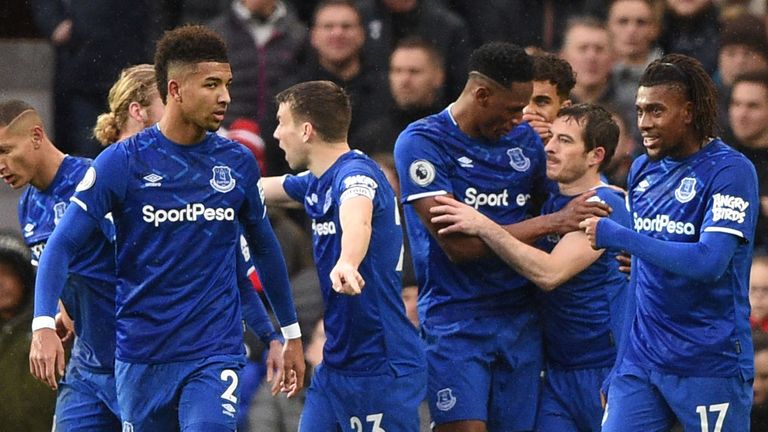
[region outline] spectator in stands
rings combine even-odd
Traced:
[[[387,70],[389,56],[400,40],[410,36],[418,36],[430,42],[438,49],[444,60],[445,82],[448,99],[452,100],[461,92],[467,77],[469,57],[472,49],[469,32],[463,19],[445,7],[437,0],[359,0],[359,5],[368,37],[365,46],[365,57],[372,62],[378,70]]]
[[[224,127],[231,127],[235,120],[241,118],[253,121],[263,130],[273,130],[276,126],[276,108],[273,98],[278,92],[298,82],[297,70],[304,61],[307,38],[307,30],[284,0],[234,0],[226,11],[209,23],[210,27],[222,35],[227,44],[233,76],[230,92],[232,101],[229,106]],[[267,168],[283,173],[284,157],[270,133],[265,135]]]
[[[722,131],[727,131],[729,124],[729,105],[733,83],[737,76],[741,74],[768,69],[768,40],[764,22],[756,17],[746,13],[724,20],[718,59],[718,70],[713,78],[718,91],[718,120]]]
[[[362,57],[362,53],[365,37],[361,15],[354,0],[324,0],[317,5],[310,33],[310,42],[314,52],[299,75],[299,82],[315,80],[329,80],[344,88],[351,100],[353,116],[349,131],[350,136],[354,135],[360,127],[378,117],[389,102],[385,69],[376,69]]]
[[[732,87],[729,115],[733,137],[728,142],[748,157],[755,166],[758,178],[758,191],[763,202],[768,198],[768,71],[758,71],[737,76]],[[758,216],[758,227],[756,231],[755,247],[764,249],[768,243],[768,209],[763,205]]]
[[[749,299],[751,307],[751,311],[750,320],[752,327],[768,332],[768,256],[762,255],[753,257],[750,275],[750,280]]]
[[[55,141],[61,150],[67,153],[91,157],[96,156],[102,148],[92,135],[91,130],[103,108],[110,88],[124,67],[135,64],[146,63],[151,59],[153,37],[157,30],[152,24],[149,2],[134,2],[119,0],[89,0],[79,1],[57,0],[32,0],[32,8],[36,23],[41,32],[48,37],[55,50],[56,65],[53,77],[54,121]]]
[[[31,257],[29,250],[17,236],[8,232],[0,232],[0,387],[2,395],[0,406],[0,429],[10,431],[47,432],[51,430],[56,396],[48,387],[36,380],[29,372],[29,344],[31,333],[34,279],[34,271],[30,261]]]
[[[753,337],[752,337],[755,355],[754,360],[755,364],[755,368],[753,388],[753,404],[751,414],[751,430],[754,432],[764,431],[768,430],[768,334],[759,329],[753,329]]]
[[[710,75],[714,74],[717,68],[717,61],[721,27],[718,19],[719,15],[719,9],[713,0],[666,0],[667,9],[663,17],[659,44],[664,54],[675,53],[684,54],[695,58],[701,62],[705,69]]]
[[[397,136],[409,123],[439,111],[444,107],[443,90],[444,79],[443,60],[440,54],[432,44],[422,39],[414,37],[403,39],[394,50],[390,58],[389,73],[389,89],[394,102],[387,111],[365,126],[350,139],[350,145],[372,156],[378,153],[392,153]]]

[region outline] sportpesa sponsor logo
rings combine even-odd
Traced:
[[[315,235],[319,236],[336,234],[336,227],[334,221],[323,222],[317,223],[314,219],[312,222],[312,229]]]
[[[207,221],[235,221],[235,211],[231,208],[207,208],[203,203],[188,203],[184,208],[172,209],[156,209],[150,205],[146,205],[142,208],[143,220],[148,223],[152,223],[156,227],[165,222],[195,222],[201,219]]]
[[[477,209],[481,206],[498,207],[509,206],[509,193],[506,189],[498,193],[483,193],[472,187],[466,189],[465,194],[464,202],[469,205]],[[530,197],[530,195],[521,193],[516,196],[515,201],[518,206],[524,206]]]
[[[695,226],[689,222],[683,222],[671,220],[669,215],[657,215],[653,218],[646,218],[640,217],[636,212],[633,214],[635,232],[647,231],[656,232],[666,232],[672,234],[678,234],[693,235],[697,232]]]

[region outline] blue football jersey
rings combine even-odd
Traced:
[[[748,284],[758,204],[755,168],[743,155],[716,138],[693,155],[681,160],[665,158],[655,162],[642,155],[633,164],[628,179],[629,203],[635,231],[661,240],[696,243],[703,232],[727,233],[738,237],[741,241],[723,276],[715,282],[701,282],[671,273],[639,259],[631,271],[637,274],[637,313],[631,329],[626,358],[634,363],[673,374],[685,376],[743,376],[745,380],[753,376],[752,351],[749,322]]]
[[[253,156],[241,145],[210,132],[196,145],[178,145],[165,138],[156,125],[106,149],[96,160],[79,185],[73,201],[95,219],[112,211],[116,232],[116,257],[118,281],[116,298],[117,338],[116,359],[130,363],[158,363],[199,359],[215,355],[243,353],[240,301],[237,288],[235,269],[241,223],[247,236],[269,225],[259,183],[258,166]],[[257,245],[260,238],[251,238]]]
[[[628,292],[627,276],[619,272],[616,256],[620,251],[615,249],[607,249],[594,263],[551,292],[540,291],[539,298],[542,311],[546,360],[549,365],[563,369],[605,368],[613,366],[626,314],[625,308]],[[623,195],[608,188],[600,187],[596,191],[598,197],[614,209],[609,218],[626,227],[630,227],[630,216],[625,207]],[[575,197],[552,193],[544,205],[541,214],[551,214],[563,208]],[[549,253],[555,248],[560,239],[559,235],[553,234],[542,238],[536,246]]]
[[[401,184],[402,201],[407,204],[424,197],[451,194],[457,199],[477,209],[497,223],[502,225],[516,223],[530,216],[532,195],[544,196],[549,185],[545,175],[546,156],[540,138],[526,122],[495,142],[471,138],[462,132],[451,115],[449,107],[439,113],[410,124],[399,136],[395,146],[395,161]],[[419,313],[422,320],[437,323],[508,313],[530,305],[534,288],[497,256],[480,259],[466,265],[453,264],[421,221],[412,206],[405,204],[405,217],[415,271],[419,286]]]
[[[357,150],[343,154],[319,179],[308,172],[295,176],[286,176],[282,185],[291,198],[304,204],[305,209],[312,220],[314,254],[325,306],[324,324],[327,340],[324,347],[323,364],[346,374],[375,375],[393,371],[398,375],[404,375],[424,366],[424,352],[416,331],[406,316],[401,296],[402,234],[395,195],[384,174],[372,160]],[[370,198],[373,203],[372,231],[368,251],[358,270],[365,282],[361,295],[353,296],[338,293],[332,289],[329,274],[340,257],[342,233],[339,217],[340,206],[346,199],[359,196]]]
[[[114,247],[108,240],[113,234],[113,226],[108,219],[102,217],[99,232],[95,232],[74,258],[70,267],[70,274],[62,294],[62,300],[75,325],[76,340],[73,347],[70,362],[94,370],[111,370],[114,366],[115,336],[114,316],[115,276]],[[33,265],[37,265],[46,243],[67,207],[76,187],[91,163],[89,159],[65,156],[51,184],[45,190],[41,191],[31,186],[25,190],[18,204],[18,217],[26,243],[33,251]]]

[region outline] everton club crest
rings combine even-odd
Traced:
[[[231,191],[235,187],[236,181],[231,175],[231,169],[226,166],[216,166],[212,168],[213,173],[213,177],[210,181],[210,185],[217,191],[224,193]]]
[[[528,170],[530,166],[530,160],[523,152],[519,147],[515,147],[507,150],[507,154],[510,158],[510,164],[516,171],[523,172]]]
[[[690,201],[695,197],[696,191],[695,187],[696,185],[696,178],[691,177],[687,177],[681,180],[679,187],[675,191],[675,198],[681,203],[686,203]]]
[[[67,207],[67,203],[65,202],[58,202],[60,203],[56,203],[53,207],[54,213],[54,225],[58,225],[59,222],[62,218],[65,212]]]

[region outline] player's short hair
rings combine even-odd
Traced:
[[[506,42],[489,42],[474,50],[470,56],[469,67],[470,72],[478,72],[507,88],[511,87],[512,83],[517,82],[528,82],[533,80],[533,62],[530,56],[520,47],[514,44]]]
[[[571,65],[565,60],[553,54],[542,54],[533,57],[533,80],[538,81],[546,81],[556,86],[557,95],[562,100],[566,100],[570,98],[570,93],[576,83],[576,79]]]
[[[153,98],[158,92],[154,65],[141,64],[123,69],[118,80],[111,87],[108,97],[109,112],[99,115],[93,131],[94,137],[103,145],[108,145],[117,141],[129,117],[129,107],[132,102],[137,102],[143,107],[150,107]]]
[[[582,135],[586,151],[590,151],[598,147],[603,147],[605,150],[605,156],[599,167],[600,172],[606,168],[610,162],[615,152],[619,140],[620,130],[611,113],[601,106],[594,104],[586,103],[582,103],[562,108],[558,111],[557,118],[563,117],[577,122],[583,128]]]
[[[226,44],[219,34],[206,27],[197,25],[187,25],[165,32],[157,43],[154,58],[157,86],[161,98],[164,104],[167,97],[168,77],[169,69],[173,66],[193,65],[204,62],[229,63]]]
[[[4,127],[8,125],[21,114],[26,111],[35,111],[34,107],[21,100],[16,99],[13,99],[0,102],[0,127]]]
[[[429,41],[419,36],[410,36],[400,40],[396,45],[392,52],[392,54],[399,49],[418,49],[423,51],[427,56],[430,62],[435,66],[443,70],[444,61],[443,57],[435,45]]]
[[[335,6],[340,6],[347,7],[354,11],[357,16],[359,25],[362,26],[363,22],[363,18],[359,8],[354,0],[322,0],[315,7],[312,15],[312,19],[311,23],[313,28],[315,26],[317,17],[320,12],[324,9],[328,7]]]
[[[651,87],[659,85],[667,85],[679,88],[687,100],[693,104],[693,120],[692,131],[698,139],[702,140],[706,138],[717,136],[718,129],[717,122],[717,94],[714,83],[698,60],[681,54],[667,54],[661,58],[653,61],[645,70],[639,81],[639,86],[646,87]]]
[[[327,142],[337,142],[346,140],[351,119],[351,107],[349,97],[343,88],[330,81],[310,81],[297,84],[277,94],[276,99],[277,104],[287,104],[296,121],[310,122],[321,139]]]

